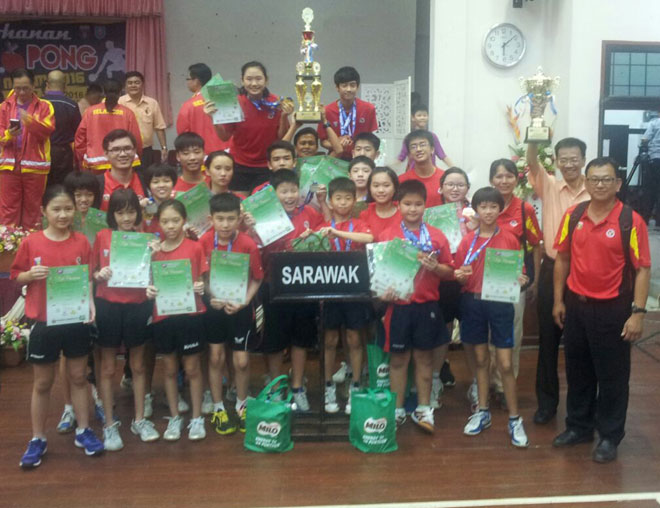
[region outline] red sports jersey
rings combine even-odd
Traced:
[[[17,252],[10,271],[10,278],[15,279],[22,272],[29,271],[32,266],[39,265],[49,267],[79,265],[88,265],[91,279],[92,269],[91,265],[92,257],[92,250],[86,237],[82,233],[72,232],[67,240],[59,241],[54,241],[47,238],[42,230],[31,234],[22,241]],[[25,308],[25,315],[30,319],[43,322],[47,321],[46,300],[46,278],[32,282],[27,285]]]
[[[490,248],[516,250],[520,250],[520,243],[517,237],[507,230],[500,229],[488,244],[486,248],[480,252],[478,256],[471,264],[473,272],[462,287],[462,292],[466,292],[480,294],[482,290],[482,286],[484,271],[484,262],[486,253],[486,249]],[[478,231],[472,231],[463,237],[454,256],[454,267],[457,269],[465,264],[465,259],[475,235]],[[478,237],[473,249],[472,255],[489,239],[484,237]]]
[[[264,276],[264,272],[258,247],[254,240],[244,233],[239,232],[231,244],[231,252],[250,254],[250,275],[253,280],[262,280]],[[211,255],[213,250],[227,251],[229,246],[218,243],[216,247],[215,242],[215,232],[212,228],[204,234],[200,240],[203,247],[210,266]]]
[[[417,180],[421,182],[425,185],[427,193],[426,204],[426,208],[442,205],[445,202],[441,192],[441,186],[440,181],[445,171],[436,167],[434,172],[431,176],[422,178],[416,173],[414,169],[409,170],[399,177],[399,183],[410,180]]]
[[[108,210],[109,201],[111,196],[114,191],[120,188],[129,188],[133,190],[141,201],[145,196],[143,188],[139,178],[136,172],[132,171],[131,179],[129,184],[125,185],[117,181],[112,175],[112,169],[103,174],[104,182],[104,186],[102,200],[100,209],[104,211]]]
[[[163,233],[160,227],[159,222],[156,216],[154,215],[148,218],[147,218],[146,214],[143,214],[143,219],[140,228],[142,232],[155,234],[158,238],[163,239]]]
[[[376,203],[370,203],[367,208],[360,213],[359,220],[363,221],[369,226],[374,237],[374,242],[382,241],[381,238],[383,232],[388,229],[399,225],[402,219],[400,212],[397,207],[396,212],[391,217],[385,218],[381,218],[376,211]]]
[[[266,187],[270,185],[270,183],[268,182],[264,182],[256,187],[252,190],[251,195],[253,195],[258,192],[262,190]]]
[[[438,275],[421,267],[415,278],[413,295],[409,301],[396,302],[402,304],[413,302],[416,303],[422,303],[432,301],[437,301],[439,298],[439,287],[441,279]],[[436,257],[438,263],[443,264],[452,265],[452,258],[448,241],[442,231],[426,224],[431,240],[432,249],[437,252]],[[406,239],[400,224],[385,230],[379,238],[379,241],[387,241],[397,238]],[[411,232],[419,239],[419,230]]]
[[[173,192],[176,194],[185,192],[191,189],[200,183],[204,183],[210,187],[211,182],[210,178],[208,174],[205,174],[202,182],[190,183],[184,181],[182,177],[178,178],[177,182],[173,188]]]
[[[358,218],[356,218],[335,224],[334,228],[340,231],[350,232],[352,223],[352,232],[357,233],[372,233],[369,225]],[[343,251],[347,250],[346,247],[347,240],[338,237],[330,241],[331,250],[336,251]],[[349,251],[360,251],[364,250],[366,244],[353,241],[351,241]],[[324,227],[332,227],[332,221],[328,221],[320,225],[317,229],[320,229]]]
[[[355,129],[352,135],[353,139],[359,134],[365,132],[373,132],[379,129],[374,105],[358,98],[355,99],[356,113]],[[339,101],[334,101],[325,107],[326,118],[337,135],[341,136],[341,129],[339,121]],[[350,143],[339,157],[349,161],[352,157],[353,143]],[[323,140],[327,139],[327,132],[323,123],[319,123],[317,129],[320,139]],[[346,114],[350,114],[349,110]]]
[[[244,95],[238,95],[238,101],[242,108],[245,118],[243,122],[224,125],[225,130],[232,133],[230,150],[234,157],[236,164],[251,167],[267,167],[267,149],[270,144],[277,140],[281,114],[279,109],[274,110],[263,105],[260,110]],[[270,94],[265,101],[273,102],[278,100],[277,96]]]
[[[107,281],[96,281],[96,296],[104,299],[110,302],[121,303],[141,303],[147,300],[145,288],[114,288],[108,287]],[[93,272],[96,272],[109,265],[110,261],[110,255],[111,239],[113,230],[108,228],[98,232],[96,238],[93,248],[93,255],[92,264]]]
[[[539,244],[542,239],[542,236],[534,208],[531,204],[524,202],[519,198],[514,196],[508,206],[498,215],[497,223],[500,228],[507,230],[514,234],[520,240],[522,240],[523,231],[522,216],[522,209],[523,203],[525,208],[525,224],[524,228],[526,241],[530,245],[534,246]]]
[[[192,132],[201,136],[204,140],[204,150],[206,154],[210,153],[217,150],[225,150],[230,146],[230,141],[223,141],[218,137],[210,117],[203,111],[204,99],[200,92],[199,92],[183,103],[179,111],[176,124],[177,134],[185,132]]]
[[[161,261],[189,259],[191,263],[192,278],[193,282],[200,281],[203,274],[207,273],[209,269],[208,263],[202,245],[198,242],[185,238],[182,242],[176,249],[166,252],[161,250],[153,254],[152,261]],[[200,295],[195,294],[196,305],[197,311],[190,315],[205,313],[206,308],[203,303]],[[159,316],[157,312],[157,303],[154,307],[153,322],[157,322],[167,318],[169,316]]]
[[[578,294],[597,299],[610,299],[618,296],[625,264],[619,220],[623,203],[618,201],[606,219],[596,224],[590,219],[586,210],[574,229],[571,242],[568,241],[569,221],[575,206],[569,208],[562,218],[560,229],[557,233],[554,246],[558,252],[570,252],[570,271],[567,281],[568,288]],[[644,221],[637,213],[633,211],[633,221],[630,239],[630,259],[635,269],[651,266],[650,250],[647,227]]]

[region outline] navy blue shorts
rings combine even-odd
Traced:
[[[488,344],[490,330],[490,343],[497,348],[512,348],[514,344],[514,332],[513,328],[514,318],[514,307],[512,303],[497,302],[482,300],[473,293],[464,293],[461,298],[460,311],[461,318],[460,327],[461,341],[471,345]]]
[[[358,330],[366,326],[369,322],[373,313],[370,304],[365,302],[326,302],[324,309],[324,328],[328,330],[337,330],[343,327],[350,330]]]
[[[449,342],[448,332],[438,302],[433,301],[422,303],[412,303],[404,305],[391,304],[385,314],[384,321],[385,339],[384,350],[393,353],[400,353],[412,349],[429,351]]]

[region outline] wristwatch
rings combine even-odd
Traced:
[[[642,313],[646,314],[647,313],[647,309],[646,308],[638,307],[634,302],[632,305],[632,312],[633,314],[638,313]]]
[[[329,128],[331,127],[331,123],[328,121],[326,121],[324,125],[325,128]]]

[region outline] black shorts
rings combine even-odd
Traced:
[[[315,347],[318,341],[317,314],[317,303],[271,303],[268,284],[263,284],[262,301],[264,312],[264,338],[259,351],[266,354],[279,352],[292,345],[301,348],[309,349]]]
[[[205,331],[202,315],[191,315],[185,314],[172,316],[166,318],[153,324],[153,334],[156,351],[161,354],[168,354],[179,353],[183,355],[189,355],[201,352],[204,348],[205,342]]]
[[[393,353],[401,353],[410,349],[423,350],[431,350],[449,342],[449,337],[438,302],[433,301],[422,303],[412,303],[404,305],[394,304],[388,307],[384,318],[385,340],[384,350]]]
[[[259,345],[259,341],[256,335],[255,324],[254,308],[252,304],[248,305],[235,314],[229,315],[223,310],[218,310],[214,309],[207,303],[207,310],[203,317],[207,342],[211,344],[226,344],[236,351],[254,351]]]
[[[326,302],[324,309],[324,328],[328,330],[337,330],[343,327],[350,330],[357,330],[361,329],[367,325],[373,316],[373,311],[371,305],[365,302]]]
[[[47,326],[45,322],[36,322],[31,331],[26,354],[28,362],[39,364],[46,364],[56,362],[59,358],[61,351],[66,358],[76,358],[86,356],[91,350],[92,342],[90,330],[90,325],[81,323]]]
[[[454,319],[460,319],[461,284],[454,280],[445,280],[440,283],[439,294],[440,292],[439,303],[445,323],[453,323]]]
[[[481,300],[479,296],[472,293],[463,293],[461,301],[461,314],[462,318],[460,324],[461,341],[466,344],[475,345],[488,344],[490,335],[490,343],[497,348],[512,348],[514,344],[514,306],[510,303]]]
[[[153,311],[153,299],[140,303],[122,303],[110,302],[101,298],[96,298],[96,323],[98,330],[98,336],[94,341],[99,347],[118,348],[122,343],[128,348],[142,346],[148,338],[148,323]]]

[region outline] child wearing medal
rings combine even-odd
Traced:
[[[460,308],[461,339],[465,347],[475,358],[478,393],[478,410],[469,418],[463,433],[470,436],[476,435],[491,426],[491,414],[488,407],[490,355],[488,349],[489,335],[491,343],[496,347],[496,356],[509,411],[508,430],[513,446],[524,448],[528,446],[528,441],[518,409],[516,382],[512,366],[512,350],[514,343],[513,331],[514,305],[510,303],[481,300],[481,294],[486,248],[520,250],[519,241],[513,234],[498,227],[497,219],[504,206],[503,198],[497,189],[489,187],[477,190],[472,200],[472,206],[478,215],[479,225],[478,229],[464,236],[454,257],[455,277],[463,287]],[[519,282],[522,286],[528,278],[522,274],[519,278]]]
[[[332,374],[335,370],[335,360],[340,328],[345,328],[353,377],[345,410],[346,415],[351,413],[351,393],[359,389],[363,358],[363,350],[359,332],[370,321],[370,305],[364,302],[327,302],[325,309],[324,321],[325,335],[325,374],[326,378],[325,399],[325,412],[334,413],[339,411],[336,396],[336,386],[332,379]],[[331,181],[327,187],[333,219],[322,226],[319,231],[324,236],[328,237],[332,250],[337,251],[363,250],[365,244],[373,242],[373,236],[368,225],[356,218],[352,218],[356,201],[356,184],[344,176]]]
[[[395,416],[398,427],[406,421],[404,402],[408,368],[411,358],[415,361],[415,380],[419,405],[412,414],[412,420],[429,434],[434,431],[434,414],[430,402],[433,350],[450,341],[438,302],[440,280],[452,277],[450,246],[445,236],[440,230],[423,223],[426,197],[426,188],[422,182],[410,180],[399,185],[398,197],[401,222],[383,232],[379,237],[380,242],[398,238],[405,239],[418,248],[421,267],[415,278],[413,294],[408,301],[398,300],[395,294],[389,291],[382,298],[388,305],[383,322],[385,330],[385,350],[391,352],[390,367],[391,390],[397,394]]]

